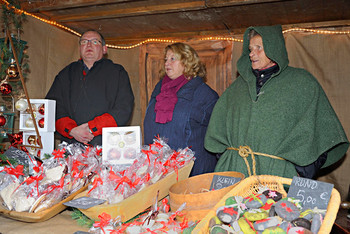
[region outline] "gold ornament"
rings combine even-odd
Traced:
[[[27,142],[31,145],[35,145],[37,140],[35,135],[30,135],[27,140]]]
[[[12,64],[7,68],[6,73],[8,74],[9,78],[16,78],[19,74],[19,72],[17,66],[14,64]]]

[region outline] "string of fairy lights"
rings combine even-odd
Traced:
[[[7,8],[13,9],[15,13],[20,14],[24,14],[30,16],[43,22],[57,27],[80,37],[81,34],[68,27],[64,26],[60,24],[55,21],[45,19],[20,9],[18,9],[13,6],[6,0],[0,0],[5,4]],[[127,46],[123,46],[107,44],[105,45],[109,48],[125,50],[135,48],[148,43],[173,43],[177,40],[164,39],[150,38],[137,43],[132,45]],[[284,30],[283,29],[283,33],[296,32],[306,32],[318,34],[350,34],[349,30],[342,31],[320,30],[316,29],[298,28],[292,28]],[[199,38],[198,40],[219,40],[226,41],[243,42],[243,40],[232,37],[212,36],[208,37]]]

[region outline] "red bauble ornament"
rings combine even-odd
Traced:
[[[44,104],[40,105],[40,106],[38,110],[38,112],[42,115],[46,114],[45,113],[45,105]]]
[[[4,126],[5,125],[7,120],[6,119],[3,115],[0,115],[0,126]]]
[[[1,93],[6,95],[11,93],[12,92],[12,88],[10,84],[6,83],[2,84],[0,87],[0,91]]]
[[[45,122],[44,118],[41,118],[38,122],[38,124],[40,128],[44,128],[44,120]]]

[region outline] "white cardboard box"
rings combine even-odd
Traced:
[[[36,156],[39,156],[39,149],[40,151],[40,157],[43,158],[44,154],[52,154],[52,153],[54,149],[54,132],[39,132],[40,135],[43,148],[41,149],[36,148],[28,146],[26,146],[26,147],[30,154],[32,154]],[[28,145],[39,146],[39,145],[37,141],[37,136],[35,131],[24,131],[23,134],[23,145]]]
[[[55,122],[56,106],[56,102],[55,100],[43,99],[30,99],[30,103],[31,103],[36,123],[37,123],[38,131],[41,132],[54,132],[55,130]],[[20,114],[19,129],[24,131],[28,130],[32,131],[35,130],[34,124],[32,127],[28,126],[26,126],[26,121],[27,123],[28,119],[32,119],[30,112],[26,111],[21,111]],[[44,119],[44,126],[40,126],[38,122],[42,119]],[[40,108],[40,107],[44,107],[44,114],[43,114],[39,112]]]
[[[136,158],[141,149],[141,130],[140,126],[131,126],[129,127],[108,127],[102,129],[102,158],[104,162],[108,161],[109,163],[116,164],[132,164]]]

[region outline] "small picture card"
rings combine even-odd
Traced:
[[[63,204],[67,206],[76,208],[81,209],[87,209],[104,203],[107,200],[93,198],[89,197],[81,197],[64,203]]]
[[[215,190],[221,189],[229,186],[233,185],[241,180],[241,178],[237,177],[224,176],[218,175],[214,175],[213,178],[210,188],[210,191]]]
[[[141,148],[141,130],[140,126],[132,126],[128,127],[108,127],[102,129],[102,156],[103,162],[107,162],[113,164],[127,164],[131,165],[136,158],[140,152]]]

